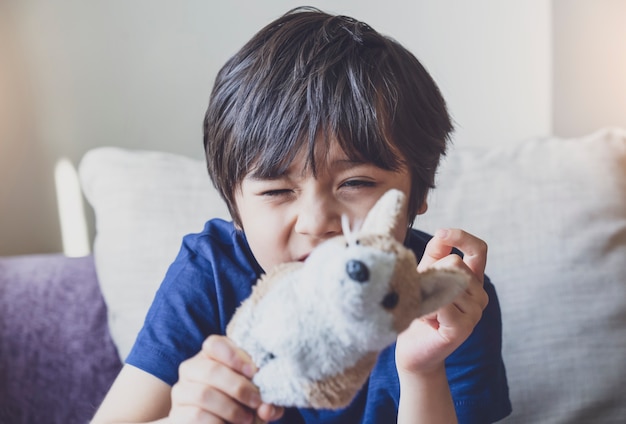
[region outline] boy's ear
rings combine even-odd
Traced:
[[[376,203],[368,213],[361,227],[360,232],[364,233],[383,234],[395,234],[401,215],[404,211],[405,196],[404,193],[396,189],[391,189],[382,195]]]
[[[420,274],[420,287],[422,294],[422,298],[420,308],[420,317],[433,312],[442,307],[452,302],[462,291],[466,289],[469,283],[469,275],[463,271],[452,269],[436,269],[432,268]]]
[[[417,211],[416,210],[416,215],[420,215],[426,213],[426,212],[428,209],[428,203],[426,197],[421,204],[421,205]]]

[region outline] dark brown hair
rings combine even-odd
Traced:
[[[251,172],[257,177],[274,177],[285,171],[298,152],[304,148],[308,151],[307,164],[315,175],[315,144],[336,139],[350,158],[371,163],[384,169],[396,170],[403,165],[408,167],[412,179],[409,203],[409,223],[423,203],[430,188],[434,186],[435,173],[452,127],[445,103],[436,84],[415,56],[391,38],[381,35],[366,24],[346,16],[334,16],[313,8],[298,8],[289,12],[263,28],[226,63],[217,75],[204,121],[204,144],[209,175],[226,202],[235,222],[241,225],[234,199],[235,193],[246,175]]]

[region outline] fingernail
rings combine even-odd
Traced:
[[[448,236],[449,232],[449,230],[447,229],[438,229],[435,234],[438,238],[440,238],[444,239]]]
[[[249,363],[247,363],[243,365],[242,371],[245,376],[249,378],[251,378],[255,375],[256,371],[256,370],[255,366]]]
[[[202,348],[213,355],[220,357],[227,357],[230,353],[230,347],[219,338],[217,337],[210,337],[203,342]]]
[[[262,401],[262,400],[259,393],[255,392],[253,392],[250,396],[249,402],[249,406],[252,408],[256,409],[257,408],[261,405]]]

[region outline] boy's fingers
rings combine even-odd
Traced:
[[[442,229],[436,231],[435,235],[433,237],[427,244],[423,255],[418,265],[418,269],[420,272],[431,266],[436,262],[442,259],[450,254],[453,246],[446,242],[447,232],[449,230],[440,230]]]
[[[257,415],[262,419],[267,422],[273,421],[277,420],[281,418],[284,412],[284,408],[264,403],[257,409]]]
[[[220,391],[219,389],[207,390],[205,384],[201,383],[190,383],[183,385],[175,385],[172,389],[172,396],[176,398],[178,414],[182,410],[188,409],[197,413],[200,411],[209,415],[215,415],[220,416],[230,422],[247,422],[253,414],[249,408],[243,407],[239,400],[230,393]],[[260,401],[253,406],[242,404],[251,408],[258,407]],[[191,422],[189,421],[180,421],[183,422]]]
[[[424,254],[418,266],[418,270],[422,271],[431,266],[436,262],[451,254],[452,248],[458,248],[464,255],[463,260],[474,274],[482,280],[486,266],[487,254],[487,244],[482,240],[460,229],[440,229],[435,232],[434,237],[430,240],[426,247]]]
[[[229,338],[222,336],[212,335],[205,340],[202,346],[202,352],[206,354],[215,360],[244,375],[251,379],[257,371],[255,364],[247,354],[236,346]]]
[[[224,364],[202,352],[198,355],[182,363],[179,368],[179,384],[174,385],[172,389],[172,399],[176,399],[178,404],[189,402],[188,395],[201,396],[202,398],[193,399],[195,403],[210,409],[209,400],[214,398],[217,393],[222,393],[235,400],[241,404],[253,409],[257,408],[262,402],[258,388],[252,383],[250,379],[244,376],[238,371]],[[226,408],[216,408],[215,410],[222,410]],[[190,387],[196,387],[192,391]],[[223,406],[227,405],[222,402]]]
[[[482,281],[486,266],[488,248],[486,242],[479,238],[471,234],[459,229],[449,229],[442,231],[443,240],[444,240],[454,247],[462,251],[464,255],[463,260],[467,265],[480,279]]]

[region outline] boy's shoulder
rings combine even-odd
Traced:
[[[200,232],[188,234],[184,237],[184,240],[200,245],[204,243],[217,242],[221,244],[232,244],[237,236],[237,231],[232,221],[228,221],[218,218],[214,218],[207,221]]]
[[[203,229],[199,232],[186,234],[183,238],[183,249],[205,257],[207,253],[213,254],[234,249],[240,249],[246,246],[245,237],[242,232],[237,230],[233,223],[219,218],[213,218],[205,223]]]
[[[187,234],[183,238],[182,246],[175,263],[188,263],[193,262],[212,269],[225,267],[237,269],[241,272],[248,269],[252,275],[260,275],[261,270],[250,250],[244,233],[236,228],[232,221],[215,218],[206,222],[201,232]]]

